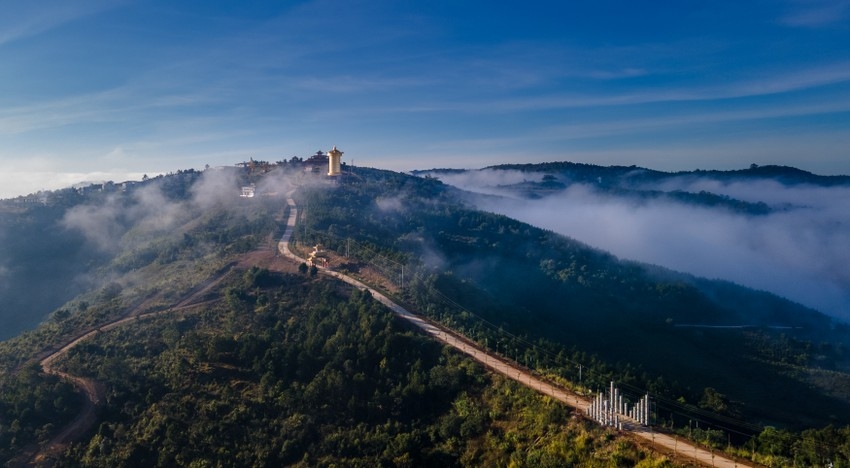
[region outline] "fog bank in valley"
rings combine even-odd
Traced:
[[[475,202],[480,209],[505,215],[573,238],[623,258],[654,264],[704,277],[728,280],[753,288],[766,290],[845,320],[850,319],[850,187],[787,186],[769,179],[730,183],[694,176],[670,177],[656,184],[633,187],[644,190],[708,192],[754,203],[763,202],[775,209],[765,215],[746,215],[727,209],[687,204],[664,198],[635,198],[623,194],[613,195],[589,184],[569,184],[565,190],[539,199],[521,198],[507,190],[504,186],[529,180],[541,180],[542,174],[515,171],[483,170],[450,174],[432,173],[446,183],[477,193],[498,194],[502,197],[477,197]]]

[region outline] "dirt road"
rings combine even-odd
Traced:
[[[556,386],[538,377],[519,367],[514,363],[489,353],[473,342],[449,329],[411,312],[393,301],[380,292],[353,278],[335,271],[319,268],[321,273],[341,280],[359,289],[369,291],[374,298],[389,308],[397,315],[418,327],[436,339],[470,356],[490,369],[579,410],[586,414],[591,402],[584,397]],[[669,435],[655,432],[651,428],[633,424],[624,424],[624,430],[658,447],[662,447],[676,456],[688,458],[708,466],[729,468],[755,466],[730,459]],[[292,198],[288,196],[287,201],[290,208],[290,212],[285,231],[278,245],[280,253],[298,262],[306,262],[289,250],[289,243],[297,218],[297,209]]]
[[[72,442],[90,430],[97,420],[96,413],[105,396],[105,389],[101,383],[93,379],[77,376],[59,370],[54,366],[58,360],[81,342],[91,339],[99,333],[107,332],[129,322],[160,315],[187,311],[205,303],[197,300],[222,281],[226,272],[236,263],[232,263],[223,268],[215,275],[186,294],[174,307],[159,311],[144,313],[135,313],[135,307],[128,312],[127,316],[102,325],[96,329],[81,334],[73,338],[63,346],[42,359],[40,365],[45,373],[56,375],[74,384],[85,396],[84,405],[77,417],[61,429],[42,447],[34,453],[30,452],[12,462],[12,466],[51,466],[53,462],[68,446]]]
[[[141,314],[133,313],[75,337],[61,348],[42,359],[40,363],[45,372],[56,375],[71,382],[85,394],[86,402],[79,415],[70,423],[64,427],[38,453],[27,457],[21,465],[50,466],[53,459],[61,454],[71,442],[89,430],[96,421],[96,412],[104,397],[104,388],[100,383],[92,379],[76,376],[60,371],[54,367],[56,361],[79,343],[132,321],[164,314],[185,311],[201,305],[195,300],[217,285],[227,271],[223,269],[219,274],[193,290],[173,308]],[[396,303],[380,292],[349,276],[320,267],[321,273],[341,280],[361,290],[368,290],[374,298],[389,308],[396,314],[440,341],[468,355],[490,369],[579,410],[586,413],[590,405],[590,401],[579,395],[557,386],[532,374],[514,363],[489,353],[463,336],[413,313]],[[654,432],[649,428],[633,424],[625,424],[624,430],[681,457],[686,457],[708,466],[726,467],[753,466],[741,462],[737,462],[668,435]],[[287,198],[290,209],[285,231],[278,244],[278,249],[281,254],[299,263],[306,261],[291,252],[288,245],[297,219],[297,210],[293,200]]]

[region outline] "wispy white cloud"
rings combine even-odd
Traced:
[[[797,151],[804,147],[823,150],[825,145],[833,143],[839,146],[849,138],[839,138],[839,143],[835,142],[833,137],[844,133],[839,130],[834,136],[822,132],[804,137],[792,131],[780,136],[759,136],[755,129],[749,137],[738,136],[736,144],[720,138],[702,144],[697,148],[687,146],[676,138],[661,137],[656,141],[637,143],[630,142],[621,137],[676,134],[689,135],[684,129],[697,127],[704,131],[708,125],[833,113],[850,112],[850,101],[791,106],[778,106],[730,111],[714,111],[652,117],[643,114],[612,120],[559,124],[528,129],[517,129],[514,133],[476,138],[446,139],[430,143],[416,150],[427,150],[429,154],[420,159],[431,161],[443,154],[452,155],[444,160],[448,167],[474,167],[488,162],[471,156],[477,154],[510,162],[523,161],[543,162],[549,160],[580,157],[578,153],[595,160],[601,152],[585,149],[576,149],[575,145],[565,146],[569,142],[616,137],[621,149],[610,148],[603,153],[615,158],[604,162],[634,164],[644,161],[671,166],[663,160],[696,160],[718,162],[720,167],[746,155],[756,158],[744,161],[772,162],[763,158],[773,153],[777,159],[788,157],[790,150]],[[540,144],[551,147],[562,146],[562,152],[541,152],[528,146],[533,140],[536,149]],[[697,167],[676,165],[678,170]],[[729,159],[723,159],[722,154],[735,155]],[[409,168],[423,169],[414,165]]]
[[[587,77],[605,80],[611,80],[627,78],[641,77],[649,75],[650,73],[647,69],[626,67],[626,68],[607,70],[594,70],[586,72]]]
[[[664,116],[648,116],[641,114],[629,118],[611,119],[599,122],[586,122],[549,126],[534,131],[533,138],[540,138],[561,140],[594,138],[617,135],[646,134],[659,131],[668,132],[685,127],[701,126],[734,122],[755,121],[792,117],[799,117],[850,112],[850,99],[827,102],[790,105],[779,105],[771,104],[743,109],[712,111],[691,111],[687,113],[671,114]]]
[[[0,134],[15,134],[28,132],[34,130],[59,127],[75,123],[110,120],[122,112],[122,108],[115,106],[116,98],[116,92],[101,92],[75,96],[70,96],[14,107],[10,107],[0,110]]]
[[[11,0],[3,2],[3,13],[0,17],[0,46],[25,38],[37,35],[69,22],[118,6],[123,2],[100,0],[88,0],[68,2],[64,1],[45,1],[33,2],[25,0]]]
[[[665,45],[649,44],[638,46],[583,49],[556,45],[527,42],[499,45],[491,50],[468,48],[427,53],[427,49],[392,53],[388,58],[367,54],[361,59],[366,64],[384,60],[378,73],[361,64],[336,71],[332,62],[317,72],[318,57],[332,56],[369,48],[362,38],[349,41],[311,40],[299,48],[292,42],[318,24],[313,14],[334,9],[325,2],[316,2],[300,7],[253,30],[215,39],[196,48],[184,50],[170,62],[147,71],[110,90],[0,109],[0,134],[14,134],[84,122],[131,121],[140,115],[152,121],[151,109],[191,109],[213,104],[254,115],[273,101],[280,108],[301,106],[300,115],[324,117],[321,104],[332,100],[324,93],[372,95],[376,98],[357,103],[356,108],[339,107],[330,112],[338,117],[348,114],[376,116],[398,114],[445,113],[484,114],[627,106],[671,102],[709,101],[786,93],[850,81],[850,62],[840,62],[802,70],[768,73],[752,78],[741,78],[719,85],[620,87],[604,87],[604,82],[648,76],[659,72],[660,63],[683,52],[691,44]],[[380,25],[379,34],[369,35],[368,43],[391,41],[413,34],[393,25]],[[586,80],[602,82],[602,87],[564,93],[563,80]],[[700,46],[712,54],[720,45]],[[654,124],[633,124],[636,131]],[[519,89],[530,91],[518,94],[505,91]],[[284,31],[275,36],[268,34],[269,30]],[[305,101],[318,104],[304,108]],[[268,116],[281,117],[282,110]],[[308,17],[306,25],[298,23]]]
[[[96,92],[70,95],[0,109],[0,134],[18,134],[38,130],[87,123],[132,121],[144,112],[159,109],[173,109],[212,104],[221,100],[213,93],[204,93],[197,89],[157,90],[158,83],[139,81]]]
[[[719,85],[701,85],[690,87],[681,87],[669,86],[663,89],[648,88],[633,92],[610,92],[610,90],[587,93],[563,94],[559,92],[547,93],[524,97],[494,98],[445,102],[433,102],[409,109],[418,112],[452,111],[472,113],[483,112],[510,112],[555,109],[624,106],[671,102],[710,101],[763,96],[795,92],[833,84],[850,82],[850,62],[841,62],[819,67],[815,67],[800,71],[796,70],[766,74],[762,77],[742,79]]]
[[[789,4],[789,11],[780,19],[780,23],[788,26],[797,27],[807,27],[811,28],[827,26],[842,22],[850,16],[850,1],[846,0],[792,0]]]
[[[293,84],[298,88],[311,91],[335,93],[360,93],[384,91],[402,88],[407,89],[439,84],[436,80],[425,77],[391,77],[369,76],[356,76],[348,74],[340,75],[329,75],[323,76],[311,75],[298,80]]]
[[[839,61],[833,63],[781,72],[771,72],[756,78],[735,82],[727,87],[716,87],[714,92],[708,91],[708,96],[713,94],[719,98],[727,97],[732,98],[784,93],[814,88],[839,83],[850,82],[850,61]]]
[[[500,65],[496,62],[483,66],[474,73],[469,73],[469,65],[446,63],[428,79],[385,78],[388,93],[411,91],[402,98],[378,99],[364,104],[355,109],[358,115],[443,113],[478,114],[487,115],[574,109],[609,108],[648,105],[663,103],[706,103],[771,96],[789,95],[830,85],[850,83],[850,62],[841,61],[815,66],[782,70],[763,70],[756,76],[740,76],[722,83],[699,83],[688,86],[678,85],[631,87],[587,87],[579,91],[566,91],[571,86],[543,86],[543,81],[557,81],[557,77],[547,75],[555,73],[564,78],[569,73],[538,69],[508,61]],[[599,80],[615,79],[619,76],[639,76],[653,73],[644,69],[626,69],[618,70],[587,69],[571,71],[571,78],[592,76]],[[319,80],[327,89],[352,91],[361,86],[367,88],[381,86],[382,80],[358,82],[357,77],[347,77],[339,81],[324,79]],[[763,113],[790,116],[797,112],[801,115],[817,113],[819,104],[804,106],[795,105],[788,110],[777,110],[770,101],[762,101]],[[833,103],[824,107],[823,112],[838,112],[844,104]],[[527,92],[519,93],[504,92],[506,88],[520,88],[526,85],[531,86]],[[531,77],[527,80],[521,77],[523,73],[537,77],[540,86],[533,86]],[[463,75],[488,76],[484,78],[459,79]],[[441,88],[439,92],[415,93],[423,87],[426,91]],[[486,73],[485,69],[500,69],[501,73]],[[693,112],[702,113],[703,109],[692,106]],[[515,74],[509,70],[515,68],[523,69]],[[345,108],[336,112],[346,113]]]
[[[725,164],[730,160],[711,152],[720,150],[751,158],[758,150],[751,127],[767,125],[767,119],[805,117],[824,115],[825,127],[841,121],[835,114],[850,111],[850,63],[837,54],[806,57],[803,66],[798,56],[771,63],[756,62],[746,68],[725,66],[726,57],[738,57],[734,35],[635,35],[638,41],[623,41],[623,36],[594,42],[570,35],[494,34],[484,40],[458,40],[454,25],[403,7],[318,0],[279,7],[279,16],[265,18],[220,16],[213,20],[185,6],[168,6],[176,19],[203,22],[188,35],[145,25],[144,35],[154,32],[170,39],[150,48],[131,33],[124,38],[142,58],[115,64],[91,64],[93,80],[73,89],[49,85],[49,98],[38,88],[18,85],[29,94],[5,93],[0,111],[0,145],[7,155],[15,144],[26,154],[40,151],[77,157],[84,163],[93,155],[103,161],[147,160],[150,167],[238,161],[255,149],[287,157],[324,144],[331,133],[346,148],[363,147],[359,160],[381,166],[400,163],[388,147],[413,146],[435,164],[451,165],[475,155],[475,164],[586,156],[642,164],[666,164],[675,157],[673,150]],[[109,6],[94,0],[71,12],[72,7],[40,8],[15,0],[12,14],[0,17],[0,45],[54,29]],[[726,122],[746,122],[752,125],[731,136],[715,131]],[[125,26],[134,22],[118,10],[107,16]],[[100,37],[75,35],[76,46]],[[641,137],[665,137],[666,141],[636,142]],[[63,44],[51,43],[46,42],[60,57]],[[789,11],[802,11],[809,7],[794,2]],[[590,145],[611,136],[606,148]],[[76,145],[73,149],[59,135],[69,135]],[[696,129],[704,133],[687,146]],[[766,136],[764,149],[777,147]],[[725,144],[743,136],[742,145]],[[98,75],[98,65],[113,73]],[[118,147],[123,153],[104,157]],[[829,134],[829,145],[841,139]]]

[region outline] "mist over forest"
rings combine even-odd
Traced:
[[[570,174],[496,168],[478,170],[423,172],[464,190],[489,196],[469,197],[479,209],[505,215],[573,238],[623,258],[654,264],[708,278],[726,280],[774,293],[844,320],[850,320],[850,251],[850,184],[793,183],[770,177],[717,178],[714,174],[700,171],[643,178],[640,168],[612,182],[603,176],[580,180],[571,179]],[[702,196],[730,202],[725,204],[693,203]],[[734,204],[763,207],[763,212],[731,209]],[[533,191],[548,182],[548,190]]]
[[[7,339],[39,324],[58,308],[87,289],[96,289],[114,280],[115,273],[106,268],[112,261],[121,271],[136,268],[139,258],[156,257],[157,249],[163,248],[161,237],[165,235],[175,244],[188,241],[188,233],[199,224],[205,214],[216,213],[235,214],[246,200],[239,198],[241,180],[236,170],[186,171],[137,182],[126,192],[116,188],[83,190],[67,189],[47,194],[47,204],[17,205],[10,199],[0,210],[0,340]],[[291,188],[291,184],[283,174],[271,174],[258,182],[256,190],[261,193],[283,192]],[[216,249],[216,240],[196,236],[191,242],[196,255]]]
[[[191,443],[173,436],[150,444],[144,436],[154,431],[176,435],[195,429],[208,434],[235,422],[186,408],[207,407],[199,393],[235,407],[246,404],[245,392],[217,394],[239,382],[272,406],[289,400],[287,410],[319,417],[325,395],[335,402],[362,383],[383,376],[384,357],[356,358],[365,368],[351,367],[353,349],[366,349],[356,341],[388,327],[367,325],[377,316],[369,295],[338,296],[352,305],[332,327],[327,321],[343,302],[329,303],[329,291],[343,292],[314,266],[293,263],[279,256],[279,239],[288,238],[290,249],[319,256],[328,269],[380,284],[426,318],[458,330],[491,352],[590,389],[610,384],[612,377],[635,395],[655,394],[657,425],[691,438],[690,421],[697,416],[705,431],[695,436],[716,448],[757,441],[757,451],[787,458],[797,440],[815,439],[830,431],[790,435],[782,447],[768,446],[769,426],[795,431],[846,422],[850,397],[848,327],[812,310],[770,294],[615,258],[635,259],[709,277],[758,280],[787,297],[829,281],[835,291],[829,298],[840,306],[847,282],[840,269],[843,251],[827,249],[846,240],[843,209],[849,184],[842,178],[803,184],[779,178],[692,173],[671,175],[638,169],[555,163],[467,171],[435,171],[423,177],[361,166],[335,181],[294,157],[292,163],[184,171],[128,184],[102,184],[0,203],[0,325],[4,334],[33,329],[3,342],[5,379],[0,379],[0,416],[12,420],[31,407],[40,412],[20,426],[0,425],[0,461],[19,456],[32,439],[46,445],[53,426],[65,426],[79,405],[68,382],[61,387],[34,357],[59,348],[67,372],[107,384],[111,395],[95,437],[86,433],[62,455],[70,460],[115,456],[152,467],[151,458],[184,451]],[[394,372],[386,390],[362,390],[345,407],[365,408],[387,395],[407,395],[413,401],[440,401],[444,379],[408,359],[398,362],[404,375],[417,368],[416,382],[432,382],[439,395],[418,397],[427,386],[408,384]],[[303,451],[337,453],[317,426],[300,434],[301,448],[280,452],[281,460],[303,460]],[[474,441],[477,436],[437,414],[436,428],[419,432]],[[224,439],[249,457],[256,440],[275,442],[275,436],[251,436],[248,443],[231,433]],[[181,429],[172,417],[159,429],[147,424],[161,419],[145,413],[159,407],[190,422]],[[303,399],[270,396],[282,390],[273,366]],[[93,330],[102,331],[72,349],[59,346]],[[326,355],[344,371],[313,366]],[[292,338],[292,349],[272,351],[282,336]],[[291,414],[262,404],[256,414]],[[297,229],[281,237],[285,220],[296,220]],[[119,359],[139,360],[138,349],[150,351],[141,366]],[[400,356],[400,350],[373,342],[389,356]],[[475,424],[481,434],[490,434],[486,417]],[[289,329],[295,325],[317,325],[317,332]],[[354,341],[341,346],[342,329]],[[357,410],[354,419],[378,413]],[[339,407],[328,421],[338,423]],[[258,428],[278,424],[264,419]],[[210,452],[202,442],[197,453]]]

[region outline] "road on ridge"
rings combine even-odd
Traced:
[[[79,414],[50,439],[45,445],[31,452],[27,449],[23,454],[10,462],[9,466],[52,466],[54,460],[67,448],[69,444],[91,428],[96,421],[97,409],[106,394],[102,383],[90,378],[77,376],[59,370],[55,367],[56,361],[82,342],[90,339],[100,333],[106,332],[130,322],[160,315],[187,311],[205,303],[205,301],[196,301],[199,297],[219,283],[233,264],[227,266],[212,277],[195,288],[173,307],[159,311],[140,313],[134,312],[135,307],[125,316],[76,336],[59,349],[42,358],[39,363],[45,373],[55,375],[70,382],[83,392],[85,399],[84,405]]]
[[[556,386],[549,382],[539,378],[513,363],[489,353],[473,342],[451,330],[411,312],[393,301],[379,291],[351,277],[335,271],[319,267],[319,271],[326,275],[334,277],[359,289],[369,291],[374,298],[389,308],[397,315],[415,325],[436,339],[468,355],[490,369],[579,410],[586,414],[591,402],[584,397]],[[623,429],[659,447],[663,447],[676,456],[689,458],[707,466],[730,468],[755,466],[730,459],[669,435],[652,431],[651,427],[646,427],[635,424],[624,424]],[[281,254],[298,262],[306,262],[306,260],[294,254],[288,246],[297,220],[297,208],[289,192],[287,196],[287,203],[290,209],[285,230],[277,246]]]

